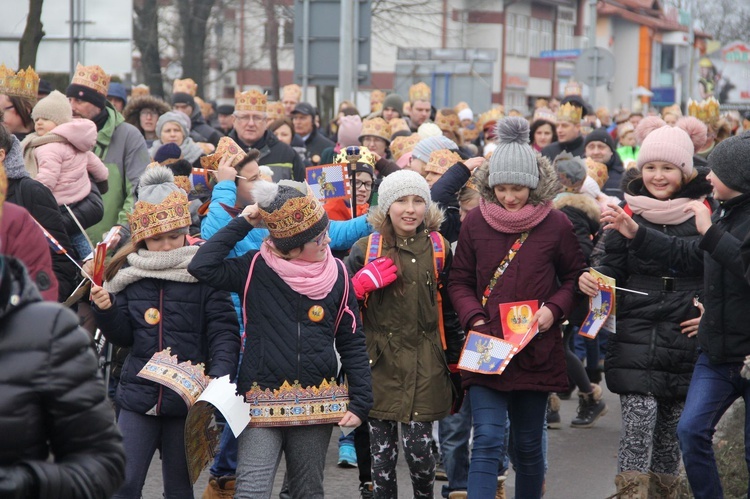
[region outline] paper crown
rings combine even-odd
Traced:
[[[457,163],[462,161],[461,157],[456,153],[447,149],[439,149],[431,153],[427,164],[424,169],[428,173],[434,173],[442,175],[452,166]]]
[[[173,93],[185,93],[195,97],[197,92],[198,86],[195,81],[190,78],[184,79],[175,79],[173,83]]]
[[[380,90],[373,90],[370,95],[370,100],[371,112],[378,112],[382,110],[384,100],[386,96],[384,92]]]
[[[131,90],[131,98],[150,95],[150,89],[147,85],[143,84],[138,84],[140,85],[134,86]]]
[[[389,147],[394,159],[397,160],[407,153],[411,152],[421,139],[421,138],[417,133],[409,136],[399,136],[393,139]]]
[[[132,213],[127,216],[130,224],[132,241],[136,243],[147,238],[189,226],[191,222],[191,216],[189,212],[187,194],[182,190],[174,190],[162,202],[155,204],[144,201],[137,202]]]
[[[532,122],[539,120],[543,120],[548,121],[555,124],[557,120],[557,116],[550,109],[545,107],[546,108],[537,108],[534,112]]]
[[[585,159],[587,170],[588,176],[595,180],[601,190],[607,181],[609,177],[607,167],[602,163],[597,162],[590,158]]]
[[[713,63],[711,61],[708,57],[702,57],[699,61],[699,67],[704,68],[711,68],[713,67]]]
[[[106,97],[108,91],[110,80],[110,76],[106,74],[102,68],[98,65],[84,66],[78,63],[73,77],[71,83],[87,87]]]
[[[720,113],[720,103],[712,96],[700,102],[689,99],[688,104],[688,115],[697,118],[706,124],[710,124],[714,123],[718,120]]]
[[[402,131],[406,131],[411,133],[411,129],[405,119],[401,118],[392,118],[388,123],[391,129],[391,137],[398,132]]]
[[[245,395],[245,400],[250,406],[250,413],[251,419],[248,426],[270,426],[268,427],[335,423],[340,421],[348,409],[349,401],[348,391],[346,385],[338,385],[334,379],[328,381],[324,379],[320,385],[304,388],[296,382],[292,385],[286,381],[277,389],[262,389],[255,383]]]
[[[296,84],[290,84],[283,87],[281,92],[282,98],[281,100],[285,100],[287,98],[298,101],[301,97],[302,93],[301,87]]]
[[[582,85],[578,82],[574,80],[570,80],[564,87],[564,96],[582,96]]]
[[[680,106],[677,104],[672,104],[674,105],[664,107],[662,110],[662,116],[665,116],[667,114],[672,114],[678,117],[682,117],[682,112]]]
[[[40,78],[30,65],[26,70],[20,69],[17,74],[2,64],[0,67],[0,93],[10,96],[14,96],[27,98],[36,99]]]
[[[479,115],[478,123],[478,129],[483,130],[489,126],[494,126],[494,123],[504,118],[504,106],[497,106]]]
[[[204,373],[205,366],[201,363],[193,365],[191,361],[179,362],[177,355],[171,355],[171,347],[154,354],[137,375],[141,377],[169,387],[180,395],[189,407],[193,405],[211,380]]]
[[[464,109],[468,109],[469,107],[468,103],[464,102],[466,101],[462,101],[460,102],[454,106],[454,110],[457,114],[458,113]]]
[[[409,90],[409,98],[410,102],[414,102],[420,100],[427,101],[431,101],[431,90],[429,86],[423,82],[419,82],[419,83],[412,85]]]
[[[359,136],[361,142],[362,138],[369,136],[373,136],[381,138],[390,144],[391,139],[391,127],[384,119],[380,117],[364,120],[362,123],[362,129]]]
[[[537,109],[543,108],[547,108],[549,107],[549,103],[548,99],[544,98],[537,98],[535,101],[534,108]]]
[[[223,136],[219,141],[215,151],[213,154],[201,157],[200,162],[202,167],[208,170],[217,170],[219,164],[225,156],[231,157],[230,166],[234,167],[238,163],[246,156],[245,152],[233,139],[228,136]]]
[[[324,208],[305,181],[306,192],[301,192],[306,196],[287,199],[282,206],[274,211],[268,212],[259,206],[259,212],[269,231],[272,239],[279,240],[292,238],[311,228],[327,215]],[[278,184],[299,189],[295,184],[301,183],[282,180]]]
[[[274,121],[285,117],[285,111],[283,103],[279,101],[272,101],[267,103],[266,109],[267,115],[267,119],[270,121]]]
[[[253,89],[245,92],[241,92],[235,91],[235,111],[252,111],[264,113],[267,111],[267,96],[257,90]]]
[[[440,110],[436,113],[435,120],[435,124],[444,132],[450,132],[457,136],[460,125],[460,121],[457,114],[447,113],[449,114],[443,114],[442,110]]]
[[[472,123],[470,126],[466,127],[460,129],[459,132],[464,143],[465,142],[471,142],[475,141],[478,137],[481,129]]]
[[[374,155],[368,148],[364,147],[356,147],[359,151],[359,158],[355,161],[358,163],[362,163],[368,165],[374,169],[376,161]],[[346,147],[334,158],[334,163],[349,163],[349,156]]]
[[[582,109],[569,103],[565,103],[558,108],[557,115],[557,121],[563,121],[578,124],[580,123],[582,115]]]

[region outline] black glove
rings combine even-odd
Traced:
[[[449,367],[450,373],[450,377],[453,387],[453,401],[451,409],[451,414],[455,414],[459,412],[464,399],[464,391],[462,388],[461,376],[456,364],[450,364]]]

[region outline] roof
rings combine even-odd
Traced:
[[[649,27],[662,31],[677,31],[688,32],[688,27],[679,23],[677,20],[666,15],[661,8],[658,0],[600,0],[597,4],[597,15],[602,16],[614,16],[619,17],[637,24]],[[711,38],[711,35],[699,30],[695,30],[695,36],[703,38]]]

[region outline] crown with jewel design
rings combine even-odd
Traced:
[[[390,143],[391,139],[391,127],[384,119],[380,117],[364,120],[362,123],[362,128],[359,137],[360,142],[365,136],[372,136],[381,138],[387,142],[385,143]]]
[[[493,126],[498,121],[504,118],[504,106],[497,106],[481,114],[478,120],[478,129],[483,130],[489,126]]]
[[[582,116],[582,109],[569,103],[565,103],[558,108],[557,115],[557,121],[562,121],[569,122],[575,124],[579,124],[581,120]]]
[[[245,396],[245,400],[250,406],[250,427],[265,427],[337,423],[348,410],[349,402],[348,390],[346,385],[339,385],[333,378],[329,381],[324,379],[318,387],[312,386],[304,388],[297,382],[291,384],[286,381],[277,389],[261,389],[255,382]]]
[[[290,84],[283,87],[281,92],[282,96],[282,101],[288,98],[289,99],[299,101],[302,95],[302,90],[300,86],[296,84]]]
[[[457,135],[460,125],[460,121],[457,114],[451,113],[444,114],[442,110],[440,110],[436,113],[435,120],[435,124],[439,127],[441,131],[446,132],[450,132]]]
[[[23,98],[37,99],[37,94],[40,78],[30,65],[26,70],[21,69],[16,73],[11,70],[3,64],[0,67],[0,93],[10,96],[25,97]]]
[[[197,93],[198,85],[194,80],[190,78],[184,79],[175,79],[173,83],[173,93],[185,93],[195,97]]]
[[[358,163],[362,163],[368,165],[374,169],[376,161],[374,155],[368,148],[364,147],[358,147],[354,146],[354,149],[359,149],[359,154],[355,161]],[[334,163],[349,163],[350,159],[348,152],[353,148],[345,148],[335,157]]]
[[[132,213],[128,215],[131,231],[131,239],[135,243],[154,236],[189,226],[191,222],[191,218],[188,207],[188,199],[186,193],[182,190],[174,190],[162,202],[155,204],[144,201],[137,202]]]
[[[242,92],[235,91],[235,111],[242,111],[267,113],[267,96],[257,90],[253,89],[248,91]]]
[[[286,199],[281,207],[272,211],[267,211],[259,206],[259,212],[269,231],[271,236],[275,241],[289,239],[311,229],[323,219],[327,217],[324,207],[316,197],[307,183],[282,180],[277,185],[290,187],[301,192],[304,196]],[[303,185],[307,192],[301,190]]]
[[[106,74],[102,68],[98,65],[84,66],[78,63],[73,77],[71,83],[87,87],[106,97],[110,82],[110,76]]]
[[[392,118],[388,123],[391,128],[391,138],[398,132],[403,131],[408,131],[411,135],[411,130],[408,124],[405,119],[401,118]]]
[[[267,114],[267,119],[270,121],[274,121],[285,117],[285,109],[283,103],[279,101],[271,101],[267,102],[267,106],[266,110]]]
[[[707,125],[715,123],[719,118],[720,112],[720,103],[712,96],[707,99],[700,101],[700,102],[689,99],[688,104],[688,115],[695,117]]]
[[[431,152],[428,163],[424,168],[425,172],[430,173],[434,173],[442,176],[450,167],[459,162],[461,162],[461,157],[454,152],[447,149],[442,149]]]
[[[150,87],[144,84],[140,84],[135,86],[131,88],[131,98],[150,95]]]
[[[409,136],[401,136],[394,138],[390,145],[390,149],[394,159],[397,160],[403,156],[403,155],[413,151],[414,147],[418,144],[421,138],[417,133]]]
[[[557,116],[553,113],[551,109],[544,107],[538,108],[534,111],[532,122],[539,120],[543,120],[548,121],[555,124],[557,120]]]
[[[226,156],[230,157],[231,161],[229,166],[233,167],[245,157],[245,152],[230,136],[223,136],[220,140],[214,153],[210,155],[201,157],[200,162],[202,167],[208,170],[217,170],[220,162]]]
[[[177,392],[183,399],[188,407],[192,406],[211,380],[204,374],[205,367],[203,363],[193,364],[189,361],[179,362],[177,355],[171,355],[171,347],[154,354],[136,376],[147,379],[163,385]]]
[[[578,82],[574,80],[570,80],[564,87],[564,97],[573,96],[582,96],[582,85]]]
[[[478,127],[472,123],[470,126],[462,128],[459,131],[463,142],[473,142],[478,138],[480,131],[479,127]]]
[[[429,86],[423,82],[419,82],[419,83],[412,85],[409,90],[409,98],[410,102],[421,101],[431,101],[431,90]]]

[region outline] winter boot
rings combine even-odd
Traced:
[[[649,499],[649,474],[641,473],[637,471],[625,471],[616,475],[615,479],[615,483],[617,490],[615,497],[619,499]]]
[[[592,427],[597,419],[607,413],[607,407],[602,398],[602,388],[598,385],[592,383],[593,391],[590,393],[579,393],[579,403],[577,411],[577,416],[571,423],[571,427],[578,428],[588,428]]]
[[[448,498],[449,499],[467,499],[468,495],[467,491],[454,491],[449,493]]]
[[[361,484],[359,489],[360,493],[360,499],[373,499],[373,482],[366,482]]]
[[[685,478],[679,475],[672,475],[649,472],[649,499],[687,499],[690,497],[688,488]]]
[[[561,418],[559,413],[560,407],[560,399],[556,393],[550,393],[548,400],[547,406],[546,419],[548,429],[560,429],[562,425],[561,424]]]
[[[505,486],[506,476],[504,475],[498,477],[498,480],[496,492],[495,499],[506,499]]]
[[[226,476],[218,477],[210,476],[208,484],[202,496],[202,499],[231,499],[234,497],[236,478],[235,476]]]

